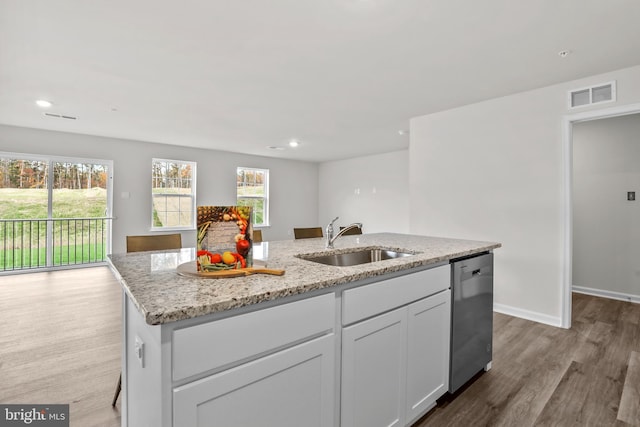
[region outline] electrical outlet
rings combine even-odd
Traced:
[[[136,357],[138,360],[142,368],[144,368],[144,343],[140,337],[136,336],[135,339],[135,343],[134,350]]]

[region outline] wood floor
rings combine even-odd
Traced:
[[[111,403],[120,371],[121,339],[121,287],[106,266],[80,269],[4,276],[0,276],[0,402],[6,404],[70,404],[70,425],[80,427],[120,427],[119,402],[117,408],[112,408]]]
[[[640,426],[640,305],[574,294],[573,303],[573,327],[569,331],[499,314],[494,314],[494,357],[492,370],[480,375],[453,399],[444,400],[413,427],[453,426]],[[0,403],[70,403],[71,427],[116,427],[120,425],[119,407],[111,408],[111,401],[120,369],[121,312],[120,287],[107,267],[7,276],[0,276]]]
[[[474,382],[451,400],[445,399],[413,427],[449,426],[640,426],[640,304],[605,299],[579,294],[573,294],[572,327],[569,331],[499,314],[494,314],[494,352],[492,369],[476,378]]]

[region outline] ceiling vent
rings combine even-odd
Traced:
[[[596,104],[610,102],[614,102],[616,99],[616,82],[614,81],[595,85],[589,87],[572,90],[568,93],[568,103],[570,109]]]
[[[45,111],[44,115],[49,117],[66,119],[73,120],[77,120],[77,117],[65,115],[58,114],[46,112]]]

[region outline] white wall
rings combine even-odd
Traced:
[[[640,302],[640,114],[576,123],[573,128],[573,285],[580,290],[620,297],[625,295]],[[636,201],[627,201],[627,191],[636,191]]]
[[[497,241],[504,245],[496,251],[495,307],[501,311],[555,325],[561,325],[564,258],[563,192],[562,118],[575,112],[567,110],[567,90],[617,79],[618,98],[616,103],[584,108],[579,111],[637,103],[640,99],[640,66],[630,68],[483,102],[412,119],[410,150],[410,229],[412,233]]]
[[[125,252],[125,235],[150,234],[150,217],[151,201],[150,182],[151,158],[162,158],[197,162],[197,205],[234,205],[236,198],[236,167],[240,166],[270,169],[270,213],[271,227],[263,230],[263,240],[289,239],[291,230],[302,218],[310,223],[318,223],[318,165],[314,163],[285,160],[217,151],[135,141],[0,125],[0,151],[20,153],[63,156],[110,160],[114,161],[114,191],[113,214],[117,219],[113,221],[113,253]],[[184,246],[195,246],[195,231],[182,232]],[[121,197],[122,192],[130,192],[130,198],[126,199]]]
[[[407,233],[409,229],[408,166],[408,149],[384,154],[368,156],[345,160],[321,163],[319,170],[319,213],[320,225],[324,226],[336,216],[340,217],[336,224],[344,226],[354,222],[362,222],[364,233],[385,232]]]

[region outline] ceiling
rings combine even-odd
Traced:
[[[640,2],[635,0],[481,0],[0,0],[0,123],[12,125],[171,144],[317,162],[399,150],[407,147],[409,118],[471,103],[640,64]],[[50,118],[33,101],[46,98],[54,105],[45,111],[78,119]],[[287,146],[292,137],[300,141],[296,149]],[[560,50],[572,51],[565,59],[557,55]]]

